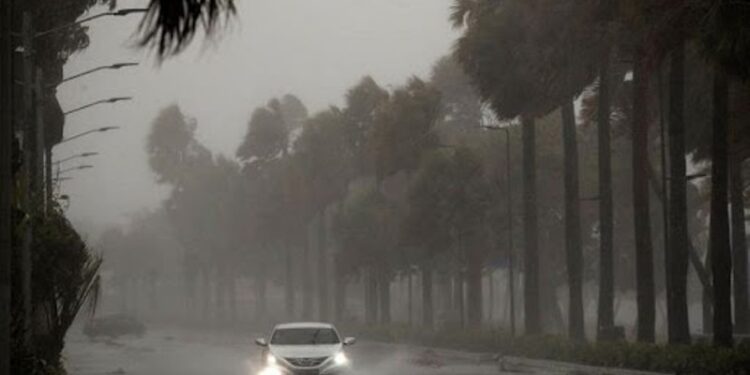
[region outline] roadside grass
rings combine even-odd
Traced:
[[[362,338],[381,342],[398,343],[457,350],[494,353],[504,356],[512,356],[559,361],[596,366],[682,374],[709,375],[750,375],[750,343],[744,342],[731,349],[715,347],[704,343],[678,346],[625,342],[575,342],[559,336],[527,336],[512,338],[506,331],[483,329],[475,330],[450,328],[431,331],[404,325],[393,324],[384,326],[344,326],[347,332],[356,333]]]

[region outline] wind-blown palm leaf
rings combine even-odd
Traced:
[[[178,53],[184,49],[193,39],[198,29],[202,28],[208,34],[212,33],[220,22],[222,15],[227,18],[236,12],[234,0],[151,0],[147,13],[141,22],[139,30],[142,34],[139,44],[144,47],[155,47],[160,58]]]
[[[595,15],[593,1],[559,2],[552,0],[539,0],[535,1],[509,0],[500,1],[482,0],[471,1],[459,0],[454,8],[456,25],[466,27],[455,47],[454,54],[477,87],[482,98],[492,106],[498,116],[502,118],[513,118],[519,115],[542,116],[579,93],[594,80],[596,48],[591,48],[600,42],[590,28],[591,20]]]

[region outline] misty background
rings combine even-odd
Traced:
[[[368,74],[388,90],[414,75],[426,77],[437,58],[449,53],[458,33],[448,20],[452,0],[373,0],[361,1],[339,0],[268,0],[237,2],[238,14],[224,31],[201,43],[202,35],[183,53],[160,64],[150,51],[135,48],[134,30],[138,27],[139,17],[106,18],[89,26],[90,46],[70,58],[64,68],[66,76],[97,66],[119,62],[140,62],[140,66],[114,74],[104,73],[65,83],[58,88],[58,99],[65,110],[102,98],[133,95],[134,101],[96,107],[70,116],[65,127],[66,137],[99,126],[121,126],[119,130],[62,144],[53,149],[57,160],[79,152],[95,151],[102,154],[84,161],[96,168],[74,173],[73,179],[62,182],[60,193],[70,197],[67,215],[84,237],[94,244],[107,227],[127,224],[132,216],[143,210],[157,208],[170,189],[156,184],[144,150],[146,137],[159,110],[171,104],[178,104],[188,116],[197,119],[197,139],[213,152],[233,156],[245,133],[252,109],[263,105],[271,98],[293,93],[314,113],[331,105],[342,105],[346,90]],[[120,7],[146,6],[147,1],[122,1]],[[91,9],[91,15],[103,11],[105,7]]]

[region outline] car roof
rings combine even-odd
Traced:
[[[274,327],[274,330],[283,329],[306,328],[334,328],[333,324],[328,323],[316,322],[291,322],[287,323],[279,324]]]

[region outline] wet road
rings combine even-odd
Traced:
[[[235,336],[179,331],[151,331],[143,337],[112,340],[91,341],[80,333],[80,329],[74,327],[68,338],[65,355],[66,366],[70,375],[256,375],[259,369],[259,351],[253,344],[250,334],[241,339]],[[349,353],[358,373],[363,375],[378,374],[472,375],[501,374],[492,363],[480,364],[465,361],[434,358],[420,350],[416,351],[388,345],[360,342],[351,348]]]

